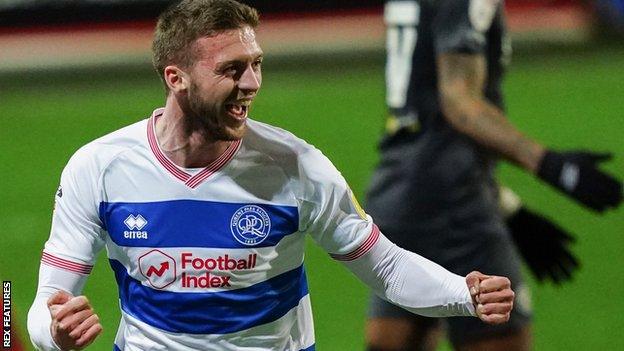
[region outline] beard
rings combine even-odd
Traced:
[[[208,141],[233,141],[238,140],[242,137],[242,133],[230,130],[224,121],[218,117],[224,112],[219,110],[217,105],[207,102],[199,93],[199,88],[195,82],[191,80],[191,85],[186,96],[182,98],[179,104],[184,115],[184,120],[186,132],[189,136],[194,132],[199,132]]]

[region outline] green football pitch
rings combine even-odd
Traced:
[[[163,93],[158,79],[147,69],[122,69],[118,68],[47,73],[5,74],[0,77],[0,151],[2,159],[0,189],[0,277],[13,282],[13,300],[20,327],[25,331],[27,311],[35,293],[41,249],[48,235],[54,195],[62,167],[76,149],[90,140],[145,117],[163,103]],[[252,111],[253,118],[286,128],[320,148],[338,166],[361,200],[377,158],[376,143],[383,128],[383,60],[379,52],[368,55],[283,60],[267,57],[264,72],[264,85]],[[529,279],[535,316],[534,330],[536,350],[624,350],[624,306],[624,208],[601,216],[590,213],[514,167],[503,164],[499,170],[502,181],[517,191],[529,206],[551,217],[578,237],[574,249],[582,261],[582,268],[573,281],[562,286],[540,285]],[[513,122],[530,135],[554,148],[584,148],[613,151],[617,157],[603,167],[624,179],[624,47],[597,47],[517,55],[505,83],[508,112]],[[364,323],[368,292],[353,276],[310,241],[307,248],[306,261],[316,325],[317,350],[362,350]],[[89,349],[110,351],[119,318],[116,285],[106,257],[101,254],[85,290],[102,320],[105,332]]]

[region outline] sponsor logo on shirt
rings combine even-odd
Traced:
[[[178,262],[171,256],[160,250],[153,249],[139,257],[139,270],[151,286],[157,289],[164,289],[177,280],[177,272],[180,271],[180,287],[191,289],[200,288],[204,289],[213,288],[231,288],[231,272],[240,271],[255,269],[257,263],[257,254],[253,253],[243,257],[237,257],[226,254],[209,257],[201,257],[192,252],[181,252]],[[176,266],[179,261],[180,265]]]
[[[256,205],[247,205],[238,209],[231,218],[230,229],[235,239],[244,245],[248,246],[252,246],[260,244],[267,238],[271,228],[271,221],[267,212],[262,208]]]
[[[230,281],[231,277],[227,273],[233,271],[248,270],[256,267],[257,258],[257,254],[250,254],[244,258],[234,258],[226,254],[215,257],[202,258],[194,256],[192,252],[183,252],[181,255],[181,266],[182,270],[181,279],[181,284],[182,288],[222,288],[231,287]]]
[[[157,289],[163,289],[176,281],[176,262],[174,258],[159,250],[154,249],[139,257],[139,268],[140,272],[147,280],[151,286]]]
[[[148,235],[147,231],[141,231],[148,223],[146,219],[140,214],[136,215],[130,214],[124,221],[124,223],[129,230],[124,232],[124,238],[129,239],[148,239]]]

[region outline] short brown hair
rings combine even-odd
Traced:
[[[153,65],[159,76],[163,80],[163,72],[165,67],[172,64],[178,64],[184,67],[192,66],[194,60],[193,45],[196,40],[203,37],[216,35],[226,30],[237,29],[247,26],[254,28],[258,27],[259,19],[258,12],[253,8],[233,0],[184,0],[164,11],[159,17],[152,45]]]

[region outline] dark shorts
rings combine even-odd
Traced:
[[[509,277],[517,297],[510,322],[497,326],[490,326],[473,317],[455,317],[446,319],[449,335],[453,344],[514,331],[530,323],[530,301],[528,291],[522,280],[519,257],[506,226],[498,211],[497,192],[492,172],[482,153],[471,144],[447,131],[422,135],[398,134],[382,144],[381,161],[373,177],[367,199],[367,211],[385,235],[399,246],[429,259],[462,276],[474,270],[478,270],[484,273]],[[421,318],[388,303],[376,297],[371,297],[369,317]]]

